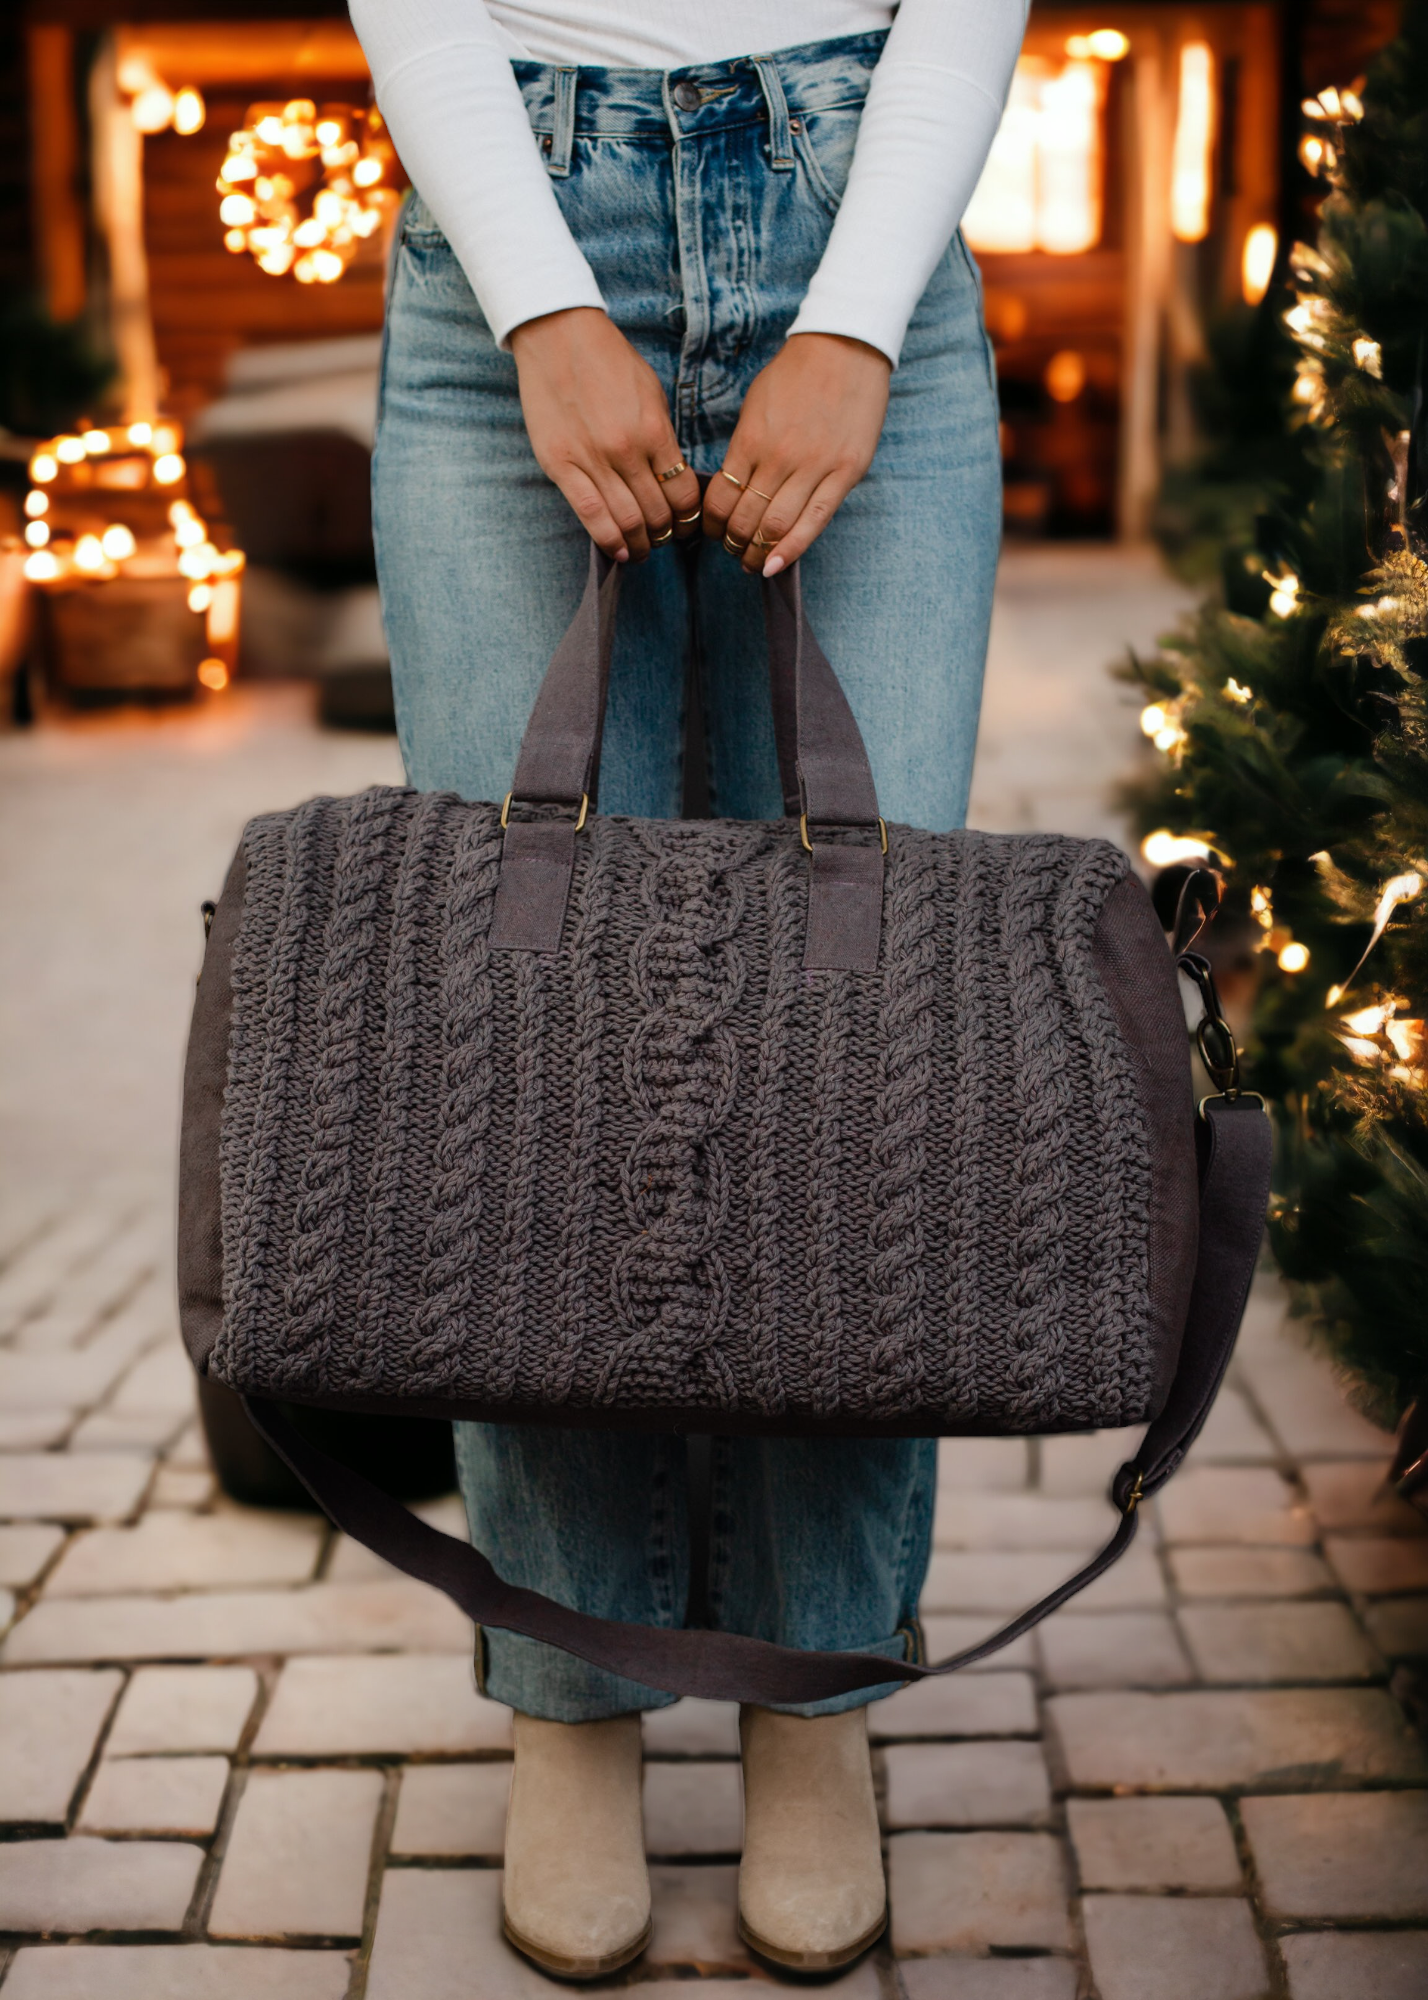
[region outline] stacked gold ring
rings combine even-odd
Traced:
[[[664,471],[657,473],[656,477],[662,484],[672,480],[689,470],[686,463],[681,457],[674,465]]]
[[[688,525],[701,519],[702,507],[696,507],[692,512],[684,516],[676,516],[676,525]]]
[[[672,539],[674,532],[673,524],[669,524],[660,534],[651,534],[650,539],[651,547],[660,546]]]
[[[748,545],[736,542],[727,532],[723,538],[723,546],[731,555],[740,556]]]

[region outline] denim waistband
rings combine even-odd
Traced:
[[[862,102],[887,36],[886,29],[778,49],[765,55],[745,56],[669,70],[558,66],[517,58],[512,65],[537,136],[652,137],[694,139],[741,124],[778,118],[781,99],[783,114],[807,114]]]

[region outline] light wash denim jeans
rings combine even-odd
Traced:
[[[750,380],[778,350],[828,238],[883,35],[872,34],[672,72],[514,66],[561,208],[594,269],[612,317],[662,379],[686,460],[702,475],[717,472]],[[402,752],[413,785],[494,800],[505,795],[539,680],[580,596],[589,547],[566,503],[538,469],[523,427],[514,362],[496,348],[457,262],[419,197],[409,202],[392,271],[374,483],[374,526]],[[959,237],[934,272],[907,336],[876,461],[801,565],[812,624],[840,676],[866,741],[884,816],[942,831],[963,823],[972,763],[1001,514],[996,397],[975,269]],[[719,1440],[714,1445],[708,1604],[716,1625],[792,1645],[911,1655],[930,1537],[936,1457],[933,1440]],[[469,1424],[457,1426],[458,1465],[474,1536],[506,1578],[598,1615],[665,1625],[683,1623],[689,1582],[684,1441],[674,1437]],[[712,544],[694,562],[668,546],[624,579],[600,771],[600,809],[657,818],[681,811],[685,661],[692,638],[703,712],[712,812],[733,818],[781,815],[758,586]],[[592,1719],[670,1700],[545,1646],[494,1630],[484,1634],[484,1686],[496,1698],[550,1719]],[[865,1691],[801,1711],[844,1709],[874,1697]]]

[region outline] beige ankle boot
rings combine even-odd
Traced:
[[[850,1963],[875,1942],[886,1925],[886,1891],[864,1708],[809,1719],[746,1705],[741,1711],[745,1819],[743,1856],[739,1880],[739,1930],[745,1942],[762,1957],[789,1968],[808,1972],[831,1970]]]
[[[593,1979],[625,1965],[643,1950],[650,1937],[650,1892],[643,1840],[641,1723],[638,1714],[570,1725],[514,1714],[515,1762],[505,1841],[504,1928],[509,1941],[544,1970],[568,1979]]]

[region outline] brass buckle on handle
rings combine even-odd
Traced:
[[[808,818],[806,812],[800,815],[800,834],[802,846],[811,854],[813,847],[808,831]],[[881,851],[885,856],[888,852],[888,838],[886,824],[881,815],[877,821],[881,845]]]
[[[1122,1511],[1124,1516],[1128,1517],[1134,1514],[1143,1495],[1144,1475],[1138,1472],[1133,1486],[1125,1501]]]
[[[582,830],[587,821],[589,801],[588,793],[583,793],[574,827],[576,833]],[[509,822],[509,813],[514,797],[514,792],[508,792],[502,806],[500,820],[501,829],[505,831]]]

